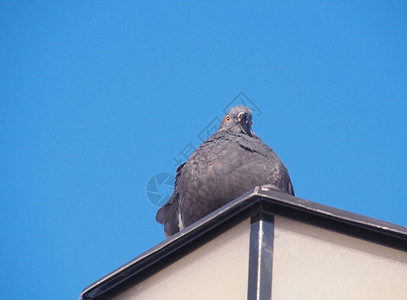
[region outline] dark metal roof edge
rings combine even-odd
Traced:
[[[161,259],[191,241],[191,237],[194,240],[214,227],[238,214],[242,211],[247,209],[260,199],[252,197],[256,195],[257,187],[239,197],[218,209],[179,232],[169,237],[155,246],[110,273],[86,287],[83,290],[79,298],[82,299],[84,295],[101,284],[108,281],[114,277],[119,275],[128,269],[140,263],[144,260],[176,244],[179,244],[174,249],[162,257]],[[227,218],[223,217],[228,214]],[[116,285],[121,283],[118,282]]]
[[[380,232],[387,234],[396,235],[402,237],[407,240],[407,227],[358,214],[321,204],[293,196],[274,190],[272,190],[266,187],[259,187],[256,191],[256,195],[278,204],[283,204],[288,207],[294,208],[301,211],[310,213],[341,222],[345,222],[349,224]]]
[[[402,226],[386,222],[376,219],[353,213],[292,196],[266,187],[256,187],[238,198],[232,201],[176,234],[168,238],[102,278],[84,288],[79,298],[82,299],[84,295],[94,290],[97,295],[98,286],[107,284],[109,289],[120,284],[134,274],[127,271],[141,265],[150,258],[154,257],[154,261],[163,259],[181,247],[198,238],[207,232],[256,204],[263,201],[283,207],[300,211],[306,214],[310,214],[359,227],[386,235],[401,238],[407,241],[407,227]],[[153,261],[139,267],[138,272],[143,270],[155,262]],[[108,281],[113,281],[117,277],[123,277],[110,285]]]

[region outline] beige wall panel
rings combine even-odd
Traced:
[[[282,217],[275,217],[275,234],[272,285],[272,300],[297,299],[370,299],[407,299],[407,253],[377,244],[358,239]]]
[[[174,299],[178,300],[223,299],[247,299],[248,273],[249,242],[250,234],[250,221],[248,219],[186,256],[137,285],[122,293],[113,299],[122,300],[136,299],[151,300],[164,299],[169,300]]]

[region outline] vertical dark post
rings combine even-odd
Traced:
[[[260,213],[252,217],[251,221],[250,238],[249,268],[248,289],[248,300],[271,300],[271,295],[272,269],[273,253],[274,225],[274,217],[270,215],[265,215],[260,212]]]

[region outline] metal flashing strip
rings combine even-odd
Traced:
[[[260,212],[260,213],[252,217],[251,221],[250,238],[249,268],[248,279],[248,300],[267,300],[271,299],[272,279],[273,248],[274,236],[274,216],[266,215]]]

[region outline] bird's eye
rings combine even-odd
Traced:
[[[250,126],[252,126],[253,122],[251,120],[250,122]]]
[[[231,120],[231,118],[228,114],[225,118],[226,123],[229,123]]]

